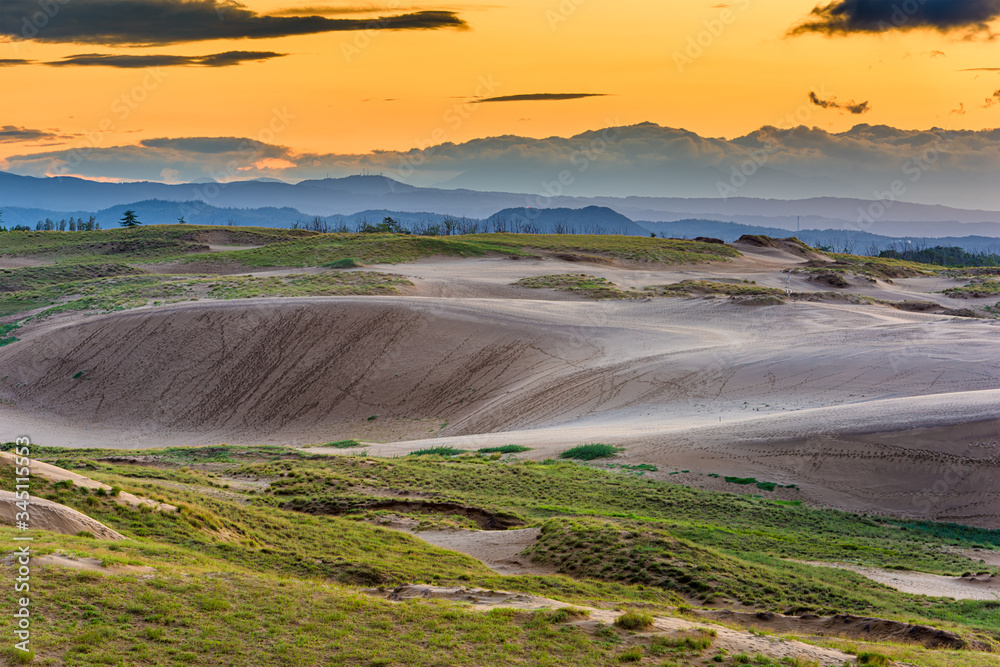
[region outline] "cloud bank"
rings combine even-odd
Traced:
[[[374,152],[366,154],[320,154],[238,137],[153,138],[134,145],[38,152],[14,156],[0,162],[0,169],[33,176],[68,174],[106,178],[185,181],[209,178],[221,181],[273,177],[289,181],[346,176],[366,170],[414,185],[496,191],[575,195],[716,197],[722,195],[793,199],[816,196],[844,196],[871,199],[890,190],[897,180],[905,185],[901,200],[945,204],[966,208],[1000,209],[996,194],[995,174],[1000,172],[1000,130],[977,131],[913,130],[862,124],[840,134],[803,126],[785,129],[766,127],[734,139],[702,137],[690,131],[645,123],[637,125],[607,128],[568,137],[531,138],[508,135],[432,146],[423,150]]]
[[[467,24],[452,11],[428,10],[370,18],[329,18],[321,16],[283,16],[260,14],[235,1],[217,0],[78,0],[51,3],[51,9],[46,10],[35,0],[5,0],[0,5],[0,36],[48,42],[83,43],[109,45],[155,45],[221,39],[268,38],[356,30],[422,30],[444,28],[466,28]]]

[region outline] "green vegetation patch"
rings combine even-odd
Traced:
[[[327,443],[321,446],[327,447],[338,448],[338,449],[362,447],[364,444],[357,440],[350,439],[348,440],[344,440]]]
[[[675,239],[667,239],[633,236],[605,235],[511,234],[499,233],[461,236],[452,238],[486,240],[491,243],[524,249],[537,249],[549,251],[578,251],[599,254],[617,259],[636,262],[667,264],[700,263],[715,261],[724,261],[742,255],[738,251],[727,245]]]
[[[511,444],[501,446],[481,448],[477,450],[478,453],[483,454],[490,454],[494,453],[507,454],[519,453],[529,451],[533,448],[531,448],[526,446]]]
[[[572,459],[584,461],[589,461],[601,458],[609,458],[623,451],[625,448],[599,443],[592,443],[574,447],[559,454],[559,458],[564,459]]]
[[[942,291],[946,295],[955,298],[975,299],[980,298],[995,297],[1000,294],[1000,280],[984,278],[975,278],[964,286],[949,288]]]
[[[74,282],[98,278],[126,275],[135,275],[143,272],[133,267],[120,263],[80,263],[78,264],[59,264],[47,266],[27,267],[12,269],[0,269],[0,292],[15,292],[35,289],[43,286]]]
[[[43,534],[34,543],[41,553],[54,547],[113,561],[165,567],[174,586],[258,577],[277,591],[286,590],[276,582],[292,578],[319,591],[341,591],[343,586],[389,587],[402,583],[437,583],[533,593],[577,604],[650,605],[646,612],[682,599],[741,603],[758,609],[793,613],[850,613],[933,625],[974,639],[977,634],[1000,638],[998,602],[921,597],[898,592],[849,571],[813,567],[795,561],[842,562],[955,576],[965,571],[998,570],[960,555],[971,548],[1000,549],[1000,532],[964,526],[874,517],[782,504],[747,495],[729,495],[616,473],[567,461],[541,463],[476,456],[375,458],[362,456],[321,456],[286,447],[217,447],[121,450],[34,448],[35,459],[77,471],[116,487],[177,505],[182,511],[168,515],[117,505],[110,496],[33,480],[33,492],[87,513],[133,539],[123,543]],[[424,498],[533,522],[543,529],[528,555],[563,572],[559,576],[501,577],[470,558],[436,548],[409,535],[341,516],[295,512],[288,507],[360,507],[401,497]],[[211,600],[225,600],[232,608],[214,612],[225,616],[244,607],[226,591],[199,589],[187,597],[180,588],[170,594],[216,606]],[[71,609],[86,613],[78,604],[55,608],[57,626]],[[106,599],[76,596],[100,612]],[[180,621],[161,626],[166,633],[187,627]],[[163,610],[173,620],[184,610]],[[422,602],[411,605],[427,617]],[[67,628],[87,619],[72,617]],[[121,613],[109,606],[112,621]]]
[[[784,294],[784,290],[759,285],[748,280],[728,282],[722,281],[692,280],[684,280],[675,284],[647,286],[642,289],[651,296],[666,297],[689,296],[716,294],[735,296],[748,296],[771,295],[780,296]]]
[[[374,272],[330,272],[271,277],[235,276],[197,277],[162,275],[128,275],[66,283],[25,291],[0,293],[0,317],[37,308],[46,308],[45,315],[68,311],[91,310],[106,312],[122,310],[158,303],[169,303],[201,298],[232,299],[264,297],[327,296],[350,295],[379,295],[396,293],[399,287],[412,286],[411,282],[401,276]]]
[[[73,232],[43,231],[8,232],[3,234],[3,253],[14,256],[36,256],[72,259],[76,261],[106,261],[109,256],[153,261],[179,257],[194,253],[207,253],[209,243],[228,245],[261,245],[287,241],[317,235],[313,232],[265,228],[245,228],[233,229],[215,226],[173,225],[146,225],[131,229],[113,229]]]
[[[642,297],[638,293],[621,290],[616,284],[606,279],[586,274],[553,274],[540,276],[528,277],[515,281],[513,285],[531,288],[548,288],[574,292],[596,299],[632,299]]]
[[[439,446],[415,450],[409,453],[408,456],[438,456],[449,457],[456,456],[467,453],[467,450],[460,449],[446,446]]]

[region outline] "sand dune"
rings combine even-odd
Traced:
[[[117,540],[127,539],[124,536],[101,523],[67,506],[40,498],[31,498],[29,525],[31,530],[44,530],[69,535],[75,535],[82,532],[88,532],[98,539]],[[0,490],[0,523],[7,525],[15,525],[16,516],[21,510],[16,506],[17,498],[16,494],[10,491]]]
[[[427,260],[402,267],[417,285],[417,296],[264,299],[180,304],[107,315],[57,319],[24,328],[20,343],[0,349],[0,439],[29,434],[42,444],[122,446],[229,443],[306,445],[353,437],[384,442],[368,448],[373,454],[397,454],[434,443],[471,447],[521,442],[535,448],[528,456],[544,458],[580,442],[603,441],[626,446],[625,460],[700,473],[748,476],[801,487],[798,498],[831,506],[1000,527],[1000,345],[996,323],[909,312],[879,306],[811,301],[754,308],[726,298],[666,299],[594,302],[556,291],[510,287],[515,277],[578,269],[581,264],[554,260]],[[740,272],[762,284],[807,280],[780,272],[802,259],[770,248],[735,262],[651,270],[587,266],[587,272],[638,285]],[[910,294],[901,282],[873,285],[871,290]]]

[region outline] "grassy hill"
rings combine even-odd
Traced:
[[[859,516],[683,487],[568,461],[522,461],[497,453],[379,459],[363,455],[319,456],[283,447],[214,447],[132,451],[35,448],[35,457],[130,492],[178,506],[176,514],[122,506],[112,495],[33,478],[33,493],[87,513],[131,539],[114,542],[36,532],[35,556],[52,552],[94,560],[111,570],[102,572],[46,568],[35,593],[37,664],[422,665],[561,664],[602,665],[631,660],[628,652],[639,645],[639,663],[660,665],[747,664],[730,655],[713,662],[711,650],[677,650],[655,658],[650,638],[610,627],[594,634],[546,612],[505,609],[478,613],[447,602],[389,603],[362,590],[417,583],[517,591],[601,609],[641,607],[668,617],[736,603],[758,611],[873,616],[929,625],[956,633],[973,646],[995,646],[1000,637],[997,603],[928,598],[900,593],[850,572],[801,564],[804,560],[844,562],[941,574],[961,574],[964,570],[998,571],[959,554],[961,548],[1000,549],[1000,531]],[[387,496],[427,497],[498,513],[542,530],[528,557],[559,569],[547,576],[500,576],[470,557],[440,549],[407,534],[374,525],[379,517],[364,506]],[[836,644],[859,654],[869,650],[925,666],[997,664],[993,655],[970,650],[940,652],[909,645],[877,645],[841,640]],[[448,518],[428,508],[409,513],[431,528]],[[14,529],[0,528],[6,546]]]

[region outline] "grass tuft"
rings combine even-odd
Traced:
[[[634,610],[630,610],[615,618],[614,625],[625,630],[636,631],[645,629],[653,625],[654,619],[652,615],[645,612]]]

